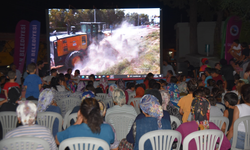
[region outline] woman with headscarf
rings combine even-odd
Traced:
[[[129,105],[126,104],[126,101],[125,94],[122,89],[117,89],[112,92],[112,97],[114,104],[114,106],[108,109],[107,110],[106,116],[105,119],[106,121],[106,117],[110,114],[121,113],[133,114],[131,115],[137,116],[137,112],[135,110],[133,106]]]
[[[60,114],[61,114],[61,109],[58,107],[53,98],[54,98],[54,97],[53,93],[51,89],[44,89],[40,94],[38,100],[37,108],[38,112],[54,112]],[[53,126],[53,130],[52,132],[54,137],[56,135],[58,131],[58,128],[59,120],[57,119],[56,118]]]
[[[100,86],[103,92],[103,93],[107,93],[108,87],[109,87],[108,84],[108,79],[106,77],[102,77],[100,80]]]
[[[177,78],[173,76],[172,76],[170,80],[170,83],[166,86],[166,90],[167,90],[170,96],[170,100],[173,105],[178,108],[180,107],[177,105],[180,99],[180,96],[179,89],[176,83],[177,83]]]
[[[106,97],[112,98],[112,93],[117,89],[118,89],[117,85],[115,84],[111,84],[108,89],[108,96]]]
[[[36,118],[37,114],[37,107],[33,102],[29,101],[20,101],[20,102],[16,110],[18,121],[20,123],[22,123],[22,126],[20,126],[13,130],[9,132],[5,135],[4,139],[12,138],[16,137],[27,136],[40,138],[48,142],[51,150],[57,150],[57,147],[54,138],[49,129],[43,126],[37,125],[35,123]],[[37,149],[42,149],[42,145],[38,145]]]
[[[191,105],[191,115],[192,121],[181,124],[176,130],[182,134],[182,143],[186,136],[193,132],[201,130],[207,130],[211,129],[220,130],[214,123],[210,122],[209,123],[210,109],[210,105],[209,101],[206,98],[198,96],[194,98],[193,101]],[[225,134],[223,140],[220,150],[226,150],[230,149],[231,145],[229,141],[226,137]],[[196,144],[194,140],[193,140],[189,143],[189,147],[188,149],[196,150],[197,149]]]
[[[117,86],[118,88],[123,90],[125,94],[126,100],[126,105],[129,99],[129,96],[127,90],[126,92],[125,83],[124,81],[122,78],[118,79],[117,84]]]
[[[162,107],[158,100],[155,96],[148,94],[146,94],[141,98],[140,103],[140,107],[142,111],[142,113],[141,114],[137,116],[131,129],[126,138],[127,142],[132,143],[134,146],[134,150],[138,150],[139,138],[140,140],[141,136],[148,132],[155,130],[167,129],[171,129],[170,118],[166,119],[164,115],[166,114],[169,117],[168,113],[163,111]],[[143,147],[147,147],[147,150],[151,150],[153,148],[148,140]],[[122,145],[125,140],[123,140],[120,145]]]

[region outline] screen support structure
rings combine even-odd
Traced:
[[[48,13],[48,9],[45,10],[46,16],[46,31],[47,45],[47,58],[49,67],[49,69],[51,65],[50,62],[50,43],[49,36],[50,36],[49,32],[48,28],[49,30],[49,16],[47,15]]]
[[[161,7],[160,9],[160,74],[163,74],[163,20],[162,22],[163,16],[163,11]]]

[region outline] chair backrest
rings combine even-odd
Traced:
[[[61,115],[57,113],[53,112],[39,112],[37,115],[37,123],[42,126],[44,126],[50,129],[52,133],[53,131],[53,126],[56,118],[57,119],[59,120],[58,128],[58,132],[59,132],[62,130],[62,126],[63,120]]]
[[[14,149],[35,150],[39,147],[40,149],[41,145],[44,149],[44,150],[48,150],[51,149],[49,143],[46,141],[40,138],[36,137],[29,137],[23,136],[25,137],[20,136],[22,137],[16,137],[12,138],[4,139],[1,141],[0,142],[0,148],[1,150],[5,148],[9,150]]]
[[[107,116],[106,117],[106,121],[111,124],[114,128],[116,132],[117,136],[117,139],[120,140],[121,140],[126,137],[126,136],[131,128],[132,125],[136,117],[137,116],[131,115],[133,114],[120,113],[116,113],[114,114],[110,114]]]
[[[0,112],[0,122],[2,126],[2,137],[4,137],[6,133],[16,128],[17,123],[18,119],[17,121],[17,116],[16,112],[6,111],[2,111],[4,112]]]
[[[72,108],[76,107],[74,106],[79,106],[81,104],[81,100],[79,98],[73,97],[67,97],[65,98],[64,98],[59,101],[57,101],[57,105],[59,106],[61,110],[62,116],[63,117],[65,116],[66,112]]]
[[[212,122],[221,129],[224,123],[226,123],[225,134],[226,134],[228,129],[229,123],[229,119],[226,117],[210,117],[209,122]]]
[[[106,98],[104,101],[104,102],[106,105],[107,109],[113,107],[114,105],[113,99],[111,98]]]
[[[70,125],[70,121],[73,119],[76,123],[77,117],[77,113],[73,113],[68,116],[68,120],[65,120],[66,123],[67,121],[67,127],[71,126]]]
[[[225,106],[221,104],[216,104],[216,107],[220,108],[220,110],[222,110],[223,113],[225,110]]]
[[[140,99],[142,98],[131,98],[133,99],[129,99],[128,104],[129,105],[133,105],[133,106],[135,109],[137,113],[138,114],[142,113],[140,111],[140,106],[139,108]]]
[[[234,123],[233,131],[233,135],[234,137],[238,137],[238,126],[242,121],[245,127],[245,140],[244,149],[250,149],[250,141],[249,143],[250,139],[250,116],[246,116],[244,117],[238,118]],[[233,138],[232,147],[232,149],[236,149],[237,138]]]
[[[202,130],[193,132],[186,136],[183,141],[183,150],[189,150],[189,144],[192,139],[194,139],[196,144],[197,150],[214,150],[216,147],[217,149],[216,145],[219,137],[220,141],[218,147],[219,150],[220,150],[221,145],[224,137],[224,133],[222,131],[210,129],[206,129],[208,130]]]
[[[28,100],[26,101],[30,101],[36,104],[37,105],[38,104],[38,100]]]
[[[176,126],[177,129],[181,124],[181,121],[176,117],[172,115],[170,115],[171,124],[175,122],[177,124],[177,128]]]
[[[97,97],[101,97],[103,101],[104,99],[105,101],[107,94],[106,93],[97,93],[96,95]]]
[[[109,150],[109,144],[105,141],[101,139],[89,137],[76,137],[74,138],[70,138],[62,141],[59,146],[59,150],[65,150],[66,146],[67,147],[71,150],[84,150],[82,149],[89,150],[98,150],[99,147],[103,148],[103,150]]]
[[[148,140],[150,140],[152,147],[153,150],[171,150],[172,148],[173,142],[174,142],[176,138],[178,142],[177,147],[176,149],[179,150],[182,139],[182,135],[177,131],[173,130],[157,130],[153,131],[146,133],[140,138],[139,143],[139,150],[142,150],[147,149],[149,148],[144,148],[144,143]]]
[[[65,115],[63,119],[64,120],[63,123],[63,128],[64,130],[68,127],[70,126],[67,126],[68,120],[68,118],[73,109],[74,108],[72,108],[68,110]]]

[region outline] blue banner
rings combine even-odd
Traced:
[[[36,20],[34,20],[30,22],[29,31],[29,41],[27,50],[26,63],[26,68],[28,65],[29,64],[33,62],[36,63],[38,55],[39,46],[40,36],[40,22]]]

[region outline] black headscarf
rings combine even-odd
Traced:
[[[17,99],[18,101],[21,95],[21,91],[20,88],[16,87],[12,87],[9,89],[8,96],[8,102],[7,102],[3,104],[2,105],[0,109],[0,111],[16,111],[16,109],[18,105],[17,102],[16,104]]]

